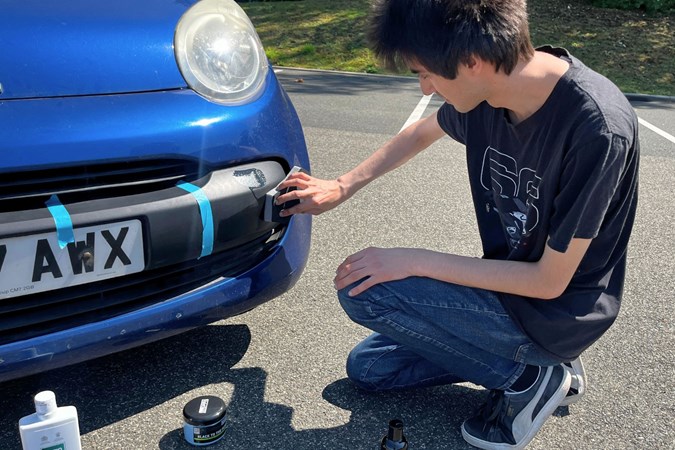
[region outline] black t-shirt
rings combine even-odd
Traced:
[[[540,259],[546,246],[564,253],[573,238],[593,238],[590,246],[565,292],[557,299],[545,300],[500,293],[500,298],[507,311],[528,336],[545,351],[562,361],[572,360],[601,336],[616,319],[620,306],[626,262],[626,250],[636,211],[639,152],[637,117],[627,99],[613,83],[585,66],[563,49],[544,47],[539,49],[564,59],[571,64],[542,107],[530,117],[514,126],[510,121],[506,110],[493,108],[485,102],[466,114],[459,113],[449,104],[443,104],[438,113],[439,124],[447,134],[465,145],[472,195],[485,258],[534,262]]]

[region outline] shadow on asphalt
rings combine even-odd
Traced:
[[[184,393],[210,384],[223,382],[231,368],[245,355],[252,337],[246,325],[229,325],[204,327],[137,348],[74,365],[0,384],[0,446],[3,450],[21,448],[18,430],[18,418],[34,412],[33,398],[36,393],[47,389],[56,391],[58,405],[77,405],[81,435],[128,418],[166,402]]]
[[[424,389],[409,392],[367,393],[359,390],[347,379],[338,380],[325,387],[323,394],[324,400],[340,408],[351,412],[348,423],[335,427],[316,429],[296,430],[292,424],[293,409],[287,406],[264,401],[264,394],[267,372],[258,368],[231,369],[225,376],[234,386],[234,394],[229,404],[225,435],[219,443],[209,447],[214,449],[279,449],[310,450],[340,448],[349,449],[369,449],[379,448],[379,442],[387,430],[387,424],[391,419],[398,418],[403,420],[405,433],[413,448],[456,449],[472,448],[464,442],[459,431],[462,422],[471,413],[484,397],[483,391],[459,385]],[[193,448],[184,441],[181,428],[164,435],[158,447],[162,450]],[[422,439],[428,443],[429,436],[442,436],[444,441],[428,446],[420,446]],[[416,437],[424,436],[415,445]],[[411,424],[410,418],[415,418],[415,423]]]
[[[337,427],[297,430],[292,425],[293,407],[265,401],[265,388],[268,376],[266,371],[257,367],[233,368],[244,356],[251,342],[251,331],[243,324],[204,327],[145,346],[37,375],[0,384],[0,440],[2,449],[20,448],[17,419],[33,412],[32,397],[41,390],[55,389],[60,405],[77,405],[81,432],[85,434],[121,421],[170,401],[190,391],[214,384],[227,383],[234,387],[229,403],[225,436],[220,442],[210,445],[211,449],[243,449],[266,448],[313,450],[324,448],[377,448],[377,443],[386,432],[388,422],[395,417],[404,421],[406,434],[413,448],[458,449],[470,448],[463,440],[459,431],[462,421],[471,415],[484,399],[485,391],[466,385],[443,386],[409,391],[370,393],[359,390],[346,379],[339,379],[325,387],[321,397],[336,408],[350,412],[348,422]],[[180,449],[194,449],[184,440],[182,428],[178,427],[164,435],[158,444],[161,450]],[[432,442],[436,437],[442,437],[443,442]]]
[[[292,95],[296,93],[318,95],[322,96],[327,94],[356,96],[366,93],[372,93],[380,91],[388,93],[410,90],[419,94],[419,86],[416,78],[373,76],[374,75],[307,71],[299,75],[291,69],[285,69],[278,73],[277,77],[282,83],[286,92]]]
[[[192,390],[213,384],[228,383],[234,388],[229,402],[225,437],[209,449],[239,449],[272,448],[302,450],[326,448],[374,448],[385,432],[390,419],[399,418],[404,421],[406,434],[412,443],[416,437],[443,436],[446,441],[435,448],[468,448],[459,432],[461,421],[470,415],[483,398],[483,391],[460,385],[430,388],[407,392],[372,394],[358,390],[346,379],[337,380],[323,390],[323,400],[341,409],[351,411],[348,423],[332,428],[297,430],[292,426],[293,407],[265,401],[265,388],[268,373],[260,368],[233,368],[245,354],[251,342],[250,330],[245,324],[202,327],[158,342],[78,364],[0,384],[0,449],[20,448],[17,419],[35,411],[31,400],[38,391],[49,389],[56,390],[59,405],[77,405],[81,434],[85,434],[124,420],[170,401]],[[184,441],[182,428],[178,426],[162,437],[158,445],[161,450],[194,448]]]
[[[675,100],[654,98],[652,99],[645,99],[641,97],[634,98],[628,95],[629,100],[631,104],[634,108],[646,109],[661,110],[675,110]]]

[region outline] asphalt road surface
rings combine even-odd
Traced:
[[[462,449],[469,448],[458,429],[484,398],[485,391],[469,384],[424,389],[403,393],[365,394],[345,380],[344,361],[348,352],[368,331],[350,322],[338,305],[332,281],[336,267],[346,256],[368,246],[417,246],[479,257],[480,253],[461,146],[446,137],[396,171],[376,181],[345,204],[315,220],[310,260],[301,281],[288,293],[248,313],[161,342],[51,372],[0,384],[0,450],[20,449],[17,421],[32,410],[32,395],[43,389],[55,390],[60,404],[78,407],[84,449],[189,449],[182,436],[182,408],[190,399],[203,394],[217,395],[228,403],[227,430],[224,439],[208,449],[377,449],[390,419],[402,418],[411,449]],[[619,319],[606,335],[583,355],[590,387],[582,402],[557,411],[527,448],[536,449],[675,449],[675,303],[672,298],[675,281],[675,204],[673,197],[675,158],[675,103],[668,99],[636,99],[634,105],[642,120],[641,135],[642,147],[640,205],[631,243],[624,301]],[[397,132],[412,117],[432,112],[441,105],[439,98],[423,99],[415,79],[282,69],[278,74],[301,115],[316,177],[335,177],[350,169]]]

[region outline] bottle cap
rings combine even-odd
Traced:
[[[401,420],[394,419],[389,422],[388,439],[397,442],[403,441],[403,424]]]
[[[398,419],[394,419],[389,422],[388,433],[382,438],[380,449],[383,450],[408,450],[408,443],[403,431],[403,422]]]
[[[57,409],[57,406],[54,392],[50,391],[42,391],[35,396],[34,400],[36,411],[39,415],[47,415],[51,413]]]

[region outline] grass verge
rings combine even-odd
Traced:
[[[582,0],[529,0],[531,38],[535,45],[549,44],[565,47],[587,65],[611,79],[625,92],[675,96],[675,42],[674,15],[649,15],[639,11],[625,11],[593,7]],[[241,3],[256,27],[272,64],[282,66],[374,73],[387,73],[378,64],[367,47],[364,35],[370,0],[303,0],[298,1],[258,2]]]

